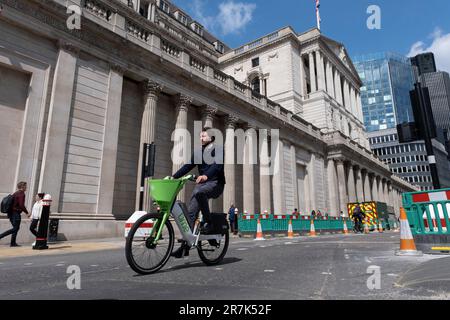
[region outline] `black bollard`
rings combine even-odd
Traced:
[[[34,250],[43,250],[48,249],[47,240],[48,226],[50,211],[51,200],[51,196],[47,194],[46,194],[43,200],[43,205],[38,227],[38,236],[36,237],[36,241],[34,246],[33,247]]]

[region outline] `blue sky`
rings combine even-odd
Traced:
[[[393,51],[406,55],[430,50],[435,52],[439,68],[450,72],[450,0],[321,0],[322,33],[327,36],[344,43],[351,56],[368,53],[384,51]],[[315,0],[171,0],[200,22],[228,45],[234,48],[258,38],[284,26],[290,25],[298,32],[302,32],[316,26],[315,7]],[[381,30],[368,30],[366,22],[370,15],[366,12],[369,5],[378,5],[381,10]]]

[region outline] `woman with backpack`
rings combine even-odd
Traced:
[[[21,213],[25,212],[29,218],[31,216],[27,210],[25,206],[25,192],[27,188],[27,182],[19,182],[17,186],[18,190],[14,193],[10,199],[7,210],[8,217],[11,223],[13,228],[5,232],[0,235],[0,239],[1,239],[11,234],[11,240],[10,247],[20,247],[16,242],[17,235],[20,228],[21,220]],[[7,196],[4,200],[8,198]]]

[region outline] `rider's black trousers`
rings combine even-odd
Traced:
[[[191,221],[195,221],[198,214],[201,210],[205,222],[210,222],[210,211],[208,201],[210,199],[217,199],[223,192],[224,188],[224,184],[222,184],[217,181],[208,181],[201,184],[197,184],[192,194],[188,208],[189,216],[190,214]]]

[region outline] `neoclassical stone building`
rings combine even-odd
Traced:
[[[170,174],[178,167],[171,162],[172,133],[175,128],[186,128],[193,134],[195,120],[222,130],[226,140],[234,138],[233,129],[280,129],[280,152],[277,158],[283,169],[273,176],[260,175],[261,165],[226,165],[227,186],[223,196],[213,202],[214,210],[225,210],[233,202],[243,211],[291,212],[295,207],[306,213],[314,209],[334,215],[345,210],[347,202],[374,200],[384,201],[398,209],[402,192],[413,190],[413,186],[395,176],[370,151],[362,124],[359,91],[361,84],[343,45],[325,37],[315,29],[300,35],[288,27],[233,51],[168,1],[88,0],[54,0],[38,1],[0,0],[0,126],[2,130],[0,164],[0,196],[11,192],[19,179],[29,182],[29,194],[44,191],[53,195],[52,211],[54,216],[80,223],[95,220],[97,229],[127,218],[136,210],[139,197],[142,144],[155,142],[157,150],[155,176],[160,178]],[[67,20],[73,13],[66,8],[73,4],[81,6],[81,29],[68,29]],[[270,150],[270,138],[260,144],[259,149]]]

